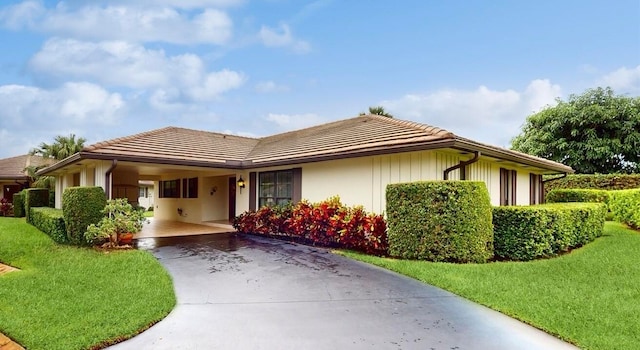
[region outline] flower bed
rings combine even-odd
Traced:
[[[263,207],[255,211],[248,211],[235,218],[233,226],[238,232],[256,234],[274,237],[289,237],[301,243],[358,250],[369,254],[382,255],[387,255],[388,246],[385,221],[382,215],[367,213],[361,206],[347,207],[341,203],[339,197],[333,197],[318,203],[310,203],[305,200],[293,205],[278,207]]]

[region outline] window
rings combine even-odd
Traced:
[[[259,199],[258,203],[260,207],[265,206],[283,205],[292,202],[293,192],[293,171],[290,170],[283,171],[263,172],[259,174]]]
[[[137,197],[143,198],[147,198],[148,196],[148,188],[146,187],[139,187],[139,196]]]
[[[500,205],[516,205],[516,194],[517,170],[509,170],[502,168],[500,170]]]
[[[198,198],[198,179],[199,178],[196,177],[192,178],[186,178],[182,179],[182,184],[183,188],[182,195],[183,193],[183,198]]]
[[[160,193],[159,191],[160,198],[180,198],[180,182],[179,178],[174,180],[164,181],[160,181]]]
[[[542,204],[544,200],[543,192],[543,182],[542,175],[530,174],[530,204],[533,205],[538,204]]]

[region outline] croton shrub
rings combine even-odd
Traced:
[[[266,206],[254,211],[248,211],[236,217],[233,224],[235,229],[240,232],[279,237],[290,237],[299,242],[331,247],[339,247],[356,250],[375,255],[386,255],[388,246],[385,221],[382,215],[368,213],[360,206],[349,207],[342,204],[337,196],[318,203],[311,203],[304,200],[296,204],[285,206],[270,207]]]

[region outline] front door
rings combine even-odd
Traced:
[[[233,221],[236,215],[235,211],[236,205],[236,179],[235,177],[231,177],[230,179],[229,177],[229,185],[228,183],[229,193],[228,197],[229,199],[228,208],[229,216],[228,218],[230,222],[234,222]]]
[[[3,188],[3,197],[9,201],[11,204],[13,201],[13,194],[18,192],[22,189],[22,185],[4,185]]]

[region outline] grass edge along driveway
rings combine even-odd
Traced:
[[[584,349],[640,349],[640,323],[637,318],[640,313],[640,265],[638,261],[640,254],[640,234],[617,223],[606,222],[604,236],[581,248],[559,257],[528,262],[497,262],[486,264],[454,264],[390,259],[369,256],[353,252],[343,251],[338,253],[358,260],[379,266],[439,287],[523,321],[567,341],[571,342]]]
[[[11,218],[0,218],[0,262],[22,269],[0,276],[0,331],[30,350],[47,349],[76,349],[99,348],[135,335],[166,316],[174,307],[176,300],[170,276],[150,253],[134,250],[102,252],[87,248],[80,248],[55,244],[49,237],[21,219]]]

